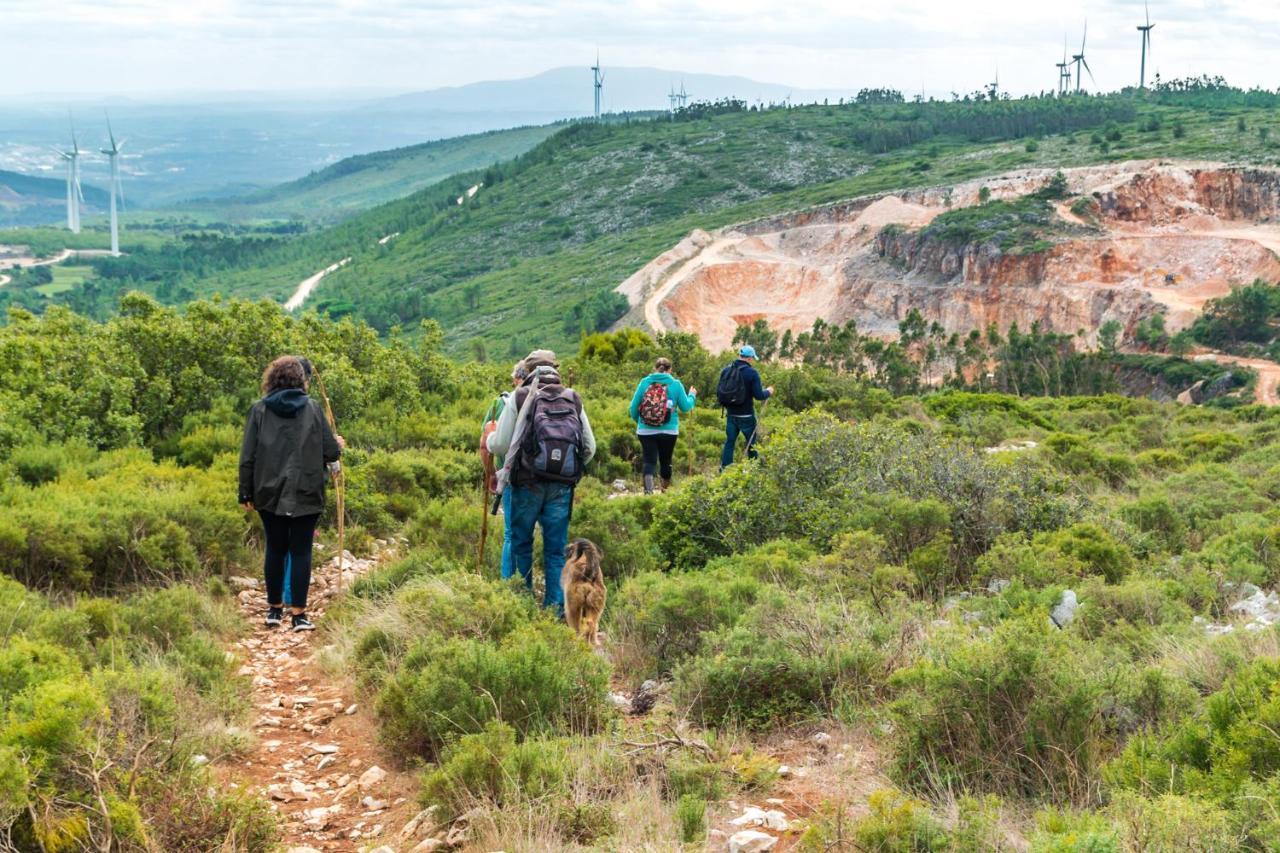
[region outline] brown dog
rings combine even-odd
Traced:
[[[579,538],[570,542],[565,551],[566,560],[561,579],[562,588],[564,592],[566,621],[572,630],[593,646],[599,645],[598,629],[606,598],[606,591],[601,566],[603,555],[601,549],[591,541]]]

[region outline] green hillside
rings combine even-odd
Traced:
[[[214,293],[285,300],[302,280],[349,256],[352,261],[322,281],[306,304],[330,315],[356,315],[383,332],[398,325],[411,330],[425,317],[442,322],[451,351],[477,346],[496,356],[541,343],[561,346],[614,321],[624,310],[611,289],[694,228],[712,228],[754,217],[879,191],[951,182],[1026,166],[1072,166],[1149,157],[1181,157],[1276,162],[1279,156],[1275,94],[1241,92],[1202,82],[1172,85],[1159,93],[986,102],[878,103],[884,93],[869,93],[865,103],[756,111],[735,103],[692,109],[678,119],[570,125],[519,157],[485,169],[456,175],[408,197],[376,208],[329,229],[295,238],[182,241],[175,248],[97,264],[100,280],[75,307],[100,315],[109,313],[124,290],[139,287],[171,302]],[[481,186],[474,198],[458,201],[472,186]]]
[[[0,227],[18,224],[53,223],[66,220],[66,181],[64,177],[52,178],[32,176],[0,169]],[[87,185],[82,185],[86,207],[94,209],[105,209],[110,200],[106,191]]]
[[[297,219],[312,222],[332,222],[433,185],[450,175],[482,168],[520,155],[558,130],[557,124],[509,129],[452,138],[346,158],[300,179],[232,199],[182,204],[176,210],[202,220],[218,219],[230,222],[281,219]]]

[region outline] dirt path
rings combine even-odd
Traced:
[[[2,274],[0,274],[0,286],[3,286],[7,284],[12,280],[10,276]]]
[[[333,264],[299,283],[294,293],[284,304],[285,310],[292,311],[302,306],[309,295],[325,276],[337,270],[351,261],[351,256]]]
[[[397,851],[411,851],[422,839],[417,832],[401,833],[419,812],[413,798],[417,787],[411,775],[396,771],[391,757],[375,741],[376,726],[369,709],[358,705],[349,685],[325,670],[314,660],[322,641],[315,632],[293,633],[286,628],[268,629],[261,624],[266,611],[260,580],[237,578],[241,613],[253,630],[229,649],[243,662],[240,673],[253,679],[252,699],[256,713],[253,729],[257,742],[251,754],[219,770],[228,784],[244,786],[269,802],[280,816],[282,850],[297,853],[312,851],[354,851],[388,845]],[[309,614],[319,625],[339,586],[336,557],[314,571]],[[378,560],[347,560],[343,587],[378,564]]]
[[[1262,359],[1245,358],[1219,353],[1204,353],[1194,356],[1195,361],[1212,361],[1222,364],[1237,364],[1254,370],[1258,375],[1255,391],[1255,399],[1258,404],[1269,406],[1280,405],[1280,364]]]

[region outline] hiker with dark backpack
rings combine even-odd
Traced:
[[[760,375],[753,365],[757,358],[756,350],[748,344],[740,348],[737,360],[722,369],[717,387],[717,400],[726,411],[726,440],[722,451],[721,471],[733,464],[737,443],[740,436],[746,437],[746,453],[749,458],[756,458],[758,454],[755,444],[758,423],[754,405],[755,400],[766,401],[773,395],[773,387],[763,387]]]
[[[536,350],[522,362],[528,376],[510,398],[486,443],[489,452],[506,457],[497,474],[497,486],[510,510],[506,522],[511,532],[512,564],[531,591],[535,524],[542,529],[545,585],[543,605],[563,614],[564,596],[560,581],[568,539],[574,489],[595,452],[595,439],[580,396],[562,383],[553,351]]]
[[[654,372],[642,379],[635,390],[630,406],[630,415],[637,425],[637,436],[641,444],[643,457],[643,477],[645,494],[654,494],[654,473],[660,473],[661,486],[664,491],[670,487],[673,473],[672,459],[679,432],[679,414],[691,412],[696,402],[696,388],[690,388],[687,392],[681,382],[671,375],[672,363],[666,357],[657,359]]]

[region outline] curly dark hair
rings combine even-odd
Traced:
[[[263,373],[261,391],[264,396],[279,390],[292,388],[301,389],[305,388],[305,372],[303,366],[297,358],[292,356],[281,356],[272,361]]]

